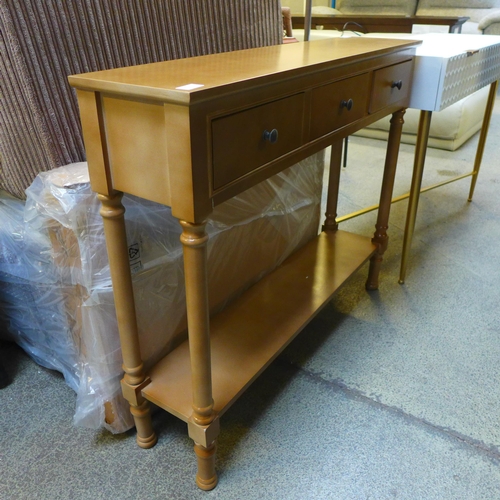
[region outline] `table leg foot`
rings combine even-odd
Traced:
[[[196,478],[196,483],[199,488],[206,491],[211,490],[218,484],[218,478],[215,469],[215,464],[216,442],[214,442],[207,448],[195,443],[194,448],[197,457],[198,467]]]
[[[370,261],[370,265],[369,269],[368,278],[366,282],[365,287],[367,291],[371,291],[378,290],[379,284],[379,279],[378,281],[380,270],[382,265],[383,259],[382,255],[375,254]]]
[[[131,405],[130,408],[131,413],[134,419],[137,433],[136,440],[140,448],[147,449],[152,448],[157,442],[157,437],[153,429],[149,402],[145,400],[141,405],[137,406]]]

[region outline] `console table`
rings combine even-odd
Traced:
[[[100,199],[116,307],[125,374],[122,383],[123,396],[129,401],[137,430],[137,443],[146,449],[156,442],[149,411],[150,401],[188,423],[189,436],[194,440],[198,462],[197,485],[207,490],[216,486],[215,445],[219,430],[219,418],[324,305],[349,276],[370,259],[367,289],[376,289],[382,257],[387,245],[387,227],[404,111],[408,103],[415,47],[420,42],[401,40],[373,40],[357,38],[273,46],[71,76],[68,80],[77,90],[92,187]],[[212,319],[208,316],[205,221],[213,207],[331,144],[332,154],[326,218],[322,233]],[[121,197],[124,192],[168,205],[182,226],[188,325],[188,339],[146,373],[141,359]],[[342,138],[390,113],[393,115],[380,198],[380,208],[373,239],[338,230],[336,218]]]

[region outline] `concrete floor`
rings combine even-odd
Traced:
[[[154,415],[154,424],[159,436],[158,445],[149,451],[137,448],[133,431],[121,436],[72,426],[75,395],[58,374],[39,367],[15,346],[3,343],[0,355],[13,381],[0,392],[0,500],[199,499],[419,499],[500,500],[500,321],[497,308],[500,303],[500,175],[500,106],[498,102],[473,203],[466,202],[469,180],[460,181],[422,195],[406,285],[398,285],[399,264],[407,201],[392,205],[390,240],[378,292],[367,293],[364,289],[367,267],[360,270],[292,344],[223,418],[217,461],[220,483],[213,492],[200,492],[194,484],[195,458],[183,423],[161,411]],[[343,172],[339,214],[376,203],[381,169],[384,155],[384,142],[353,137],[350,142],[348,167]],[[478,136],[455,152],[428,150],[424,185],[471,170]],[[413,146],[402,145],[395,192],[400,194],[408,190],[413,160]],[[373,213],[342,223],[342,228],[366,234],[373,232],[375,217]]]

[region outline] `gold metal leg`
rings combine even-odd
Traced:
[[[195,224],[180,220],[183,230],[181,237],[184,251],[184,264],[186,291],[186,299],[193,396],[193,411],[191,419],[188,425],[190,436],[195,440],[195,451],[198,458],[198,472],[196,478],[197,485],[204,490],[213,489],[217,483],[217,476],[215,470],[215,462],[216,440],[218,433],[218,421],[214,412],[214,404],[212,396],[212,383],[209,320],[208,285],[206,263],[207,257],[206,250],[208,237],[205,231],[205,223]]]
[[[402,255],[400,272],[399,283],[403,285],[405,277],[407,265],[415,224],[419,199],[426,154],[432,113],[431,111],[421,111],[420,115],[416,147],[412,180],[410,191],[406,222],[403,241]]]
[[[485,145],[490,123],[498,86],[498,81],[496,81],[491,84],[482,125],[479,138],[472,177],[468,201],[472,201],[473,196],[482,160]]]
[[[342,141],[340,140],[331,145],[331,151],[329,177],[328,192],[324,225],[322,227],[322,231],[336,231],[338,228],[338,224],[336,221],[339,189],[342,154]]]
[[[366,290],[374,290],[378,289],[378,278],[385,250],[387,249],[388,241],[387,231],[393,190],[402,129],[404,122],[403,117],[406,110],[401,110],[394,113],[391,120],[384,171],[380,200],[375,232],[372,241],[377,245],[377,249],[370,261],[369,275],[366,284]]]
[[[123,368],[125,373],[122,382],[122,389],[124,397],[129,401],[136,426],[138,445],[143,448],[150,448],[156,444],[157,438],[152,428],[149,402],[142,397],[141,390],[148,382],[144,372],[140,351],[134,300],[127,245],[124,217],[125,210],[121,202],[123,193],[117,192],[109,196],[97,195],[102,205],[100,213],[103,218],[104,228],[110,268],[123,360]]]

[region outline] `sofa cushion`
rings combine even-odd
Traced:
[[[478,25],[478,29],[482,31],[484,34],[499,35],[500,33],[500,9],[494,9],[488,14],[482,18]]]
[[[342,13],[338,10],[334,8],[326,6],[313,6],[312,9],[312,15],[316,15],[320,16],[325,15],[342,15]]]
[[[431,25],[415,24],[413,26],[412,33],[420,34],[427,33],[449,33],[449,27],[445,25]],[[479,29],[477,22],[467,21],[462,25],[461,30],[461,34],[471,34],[478,35],[482,34],[482,30]],[[444,16],[449,15],[451,16],[451,14],[439,14]],[[438,14],[431,14],[437,16]]]
[[[500,0],[476,0],[472,2],[469,0],[419,0],[416,12],[416,16],[466,16],[471,19],[467,22],[479,23],[483,17],[490,13],[492,9],[500,8]]]
[[[411,16],[415,14],[418,0],[337,0],[335,6],[344,15],[355,14],[359,15],[368,14],[393,15],[402,15]]]

